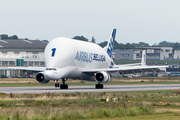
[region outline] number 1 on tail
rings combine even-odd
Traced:
[[[50,51],[52,51],[52,53],[51,57],[54,57],[56,49],[57,48],[54,48]]]

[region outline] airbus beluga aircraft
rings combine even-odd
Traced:
[[[58,80],[62,79],[62,84],[60,85],[60,89],[68,89],[68,85],[64,83],[68,79],[75,79],[93,81],[97,81],[98,84],[94,85],[96,89],[100,88],[104,88],[102,83],[107,83],[110,79],[110,74],[113,72],[118,72],[122,75],[127,74],[132,74],[146,72],[151,72],[158,71],[160,67],[161,68],[168,67],[166,66],[148,66],[144,65],[138,66],[137,65],[133,66],[129,65],[125,66],[121,65],[115,65],[112,59],[112,55],[113,51],[116,32],[116,29],[113,29],[112,33],[106,47],[103,48],[98,45],[94,43],[77,40],[61,37],[56,38],[50,41],[46,47],[44,52],[45,62],[45,68],[40,67],[42,68],[29,67],[25,68],[25,67],[8,68],[11,69],[32,70],[39,71],[43,71],[38,73],[37,72],[36,78],[37,82],[42,83],[47,83],[51,80]],[[55,87],[59,87],[58,81],[55,85]]]

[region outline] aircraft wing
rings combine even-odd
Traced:
[[[84,70],[81,72],[91,75],[97,72],[102,71],[106,71],[110,73],[113,72],[118,72],[123,75],[126,74],[134,74],[144,72],[149,72],[160,71],[160,68],[165,68],[169,66],[128,66],[130,67],[125,66],[124,67],[108,68],[96,69]]]
[[[18,70],[22,70],[33,71],[45,71],[47,69],[44,67],[8,67],[8,69]]]
[[[115,65],[116,67],[120,67],[133,66],[140,66],[142,64],[140,63],[134,63],[132,64],[127,64]]]

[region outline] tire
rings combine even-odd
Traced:
[[[68,85],[66,83],[65,88],[68,89]]]
[[[68,85],[66,83],[65,85],[61,84],[60,87],[60,89],[68,89]]]
[[[95,88],[96,86],[96,89],[103,89],[103,84],[96,84]]]
[[[55,83],[55,87],[57,87],[57,83]]]

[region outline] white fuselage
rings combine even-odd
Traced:
[[[82,73],[82,70],[91,69],[105,68],[109,68],[111,64],[111,59],[105,51],[106,50],[102,49],[99,45],[93,43],[77,40],[66,38],[60,37],[54,39],[46,46],[44,54],[45,58],[46,69],[51,69],[51,70],[47,70],[45,71],[45,75],[46,79],[52,80],[64,78],[81,79],[89,80],[93,80],[93,77]],[[50,68],[55,68],[54,71]]]

